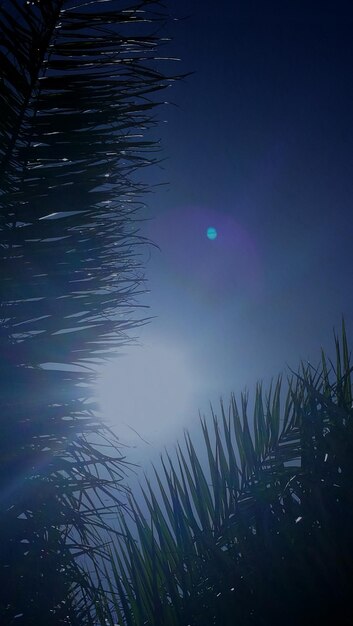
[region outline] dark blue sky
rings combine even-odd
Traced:
[[[174,15],[190,17],[171,26],[174,41],[169,52],[183,58],[174,70],[196,72],[164,94],[178,106],[161,109],[159,115],[168,122],[155,131],[161,136],[165,158],[164,169],[147,173],[149,182],[168,181],[168,187],[148,196],[146,215],[154,217],[141,230],[161,247],[161,252],[153,251],[146,272],[151,292],[143,299],[156,319],[139,333],[143,346],[129,349],[129,354],[114,366],[114,379],[124,371],[125,381],[120,387],[110,379],[110,403],[116,404],[115,393],[122,397],[122,385],[130,396],[133,379],[136,399],[140,393],[141,417],[134,417],[126,402],[126,421],[154,444],[154,449],[181,434],[183,425],[198,432],[198,408],[207,413],[209,399],[216,404],[219,396],[248,387],[251,392],[257,379],[267,382],[290,364],[294,369],[302,358],[317,364],[321,346],[331,351],[333,327],[339,328],[344,313],[350,337],[353,341],[352,251],[353,209],[353,3],[245,1],[201,2],[180,1],[168,4]],[[219,236],[212,242],[205,237],[208,225],[216,228]],[[139,457],[147,458],[153,448],[140,442]],[[156,388],[152,398],[144,389],[144,384]],[[141,369],[140,380],[132,375]]]

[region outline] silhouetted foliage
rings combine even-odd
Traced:
[[[143,185],[136,183],[135,171],[156,160],[154,143],[144,138],[146,128],[153,127],[154,93],[170,84],[170,80],[154,67],[154,56],[160,41],[157,31],[165,18],[158,11],[158,3],[111,0],[11,0],[0,3],[0,265],[1,431],[0,444],[0,623],[32,626],[88,623],[92,583],[82,567],[82,554],[91,559],[103,550],[101,533],[109,524],[107,502],[120,507],[124,464],[117,439],[94,417],[90,386],[95,376],[88,366],[130,340],[128,331],[144,321],[133,318],[134,298],[145,290],[138,251],[145,240],[139,235],[136,221]],[[107,450],[98,444],[98,436],[109,438]]]
[[[154,468],[157,487],[146,479],[141,488],[148,515],[143,515],[138,498],[131,498],[135,531],[124,514],[120,514],[120,526],[125,537],[118,538],[112,550],[110,568],[100,580],[106,594],[105,613],[100,613],[100,620],[128,626],[231,626],[235,624],[259,626],[350,624],[352,620],[351,593],[353,578],[353,486],[353,439],[352,372],[344,326],[341,341],[336,340],[336,363],[329,364],[324,354],[319,368],[306,365],[289,380],[286,394],[281,393],[281,377],[264,398],[261,384],[257,386],[253,404],[253,416],[249,420],[249,399],[247,393],[242,395],[240,409],[233,395],[227,412],[222,403],[218,418],[213,412],[211,423],[201,420],[206,457],[195,448],[189,434],[185,433],[185,448],[178,445],[176,459],[162,457],[162,469]]]

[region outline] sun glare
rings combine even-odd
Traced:
[[[98,389],[98,398],[103,417],[115,430],[123,443],[141,446],[144,439],[154,446],[161,445],[173,440],[190,418],[190,412],[195,412],[192,402],[196,377],[193,374],[191,364],[185,354],[174,345],[154,344],[141,347],[131,347],[128,353],[118,358],[103,370],[99,378]]]

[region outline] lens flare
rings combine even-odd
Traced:
[[[213,227],[208,227],[207,231],[207,235],[208,239],[212,240],[216,239],[217,235],[217,230]]]

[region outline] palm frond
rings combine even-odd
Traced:
[[[105,499],[117,508],[123,504],[122,482],[127,464],[121,453],[118,440],[96,418],[91,400],[94,375],[89,366],[131,340],[130,332],[148,319],[136,319],[136,299],[145,289],[139,250],[147,243],[138,230],[138,215],[145,186],[138,182],[138,171],[159,159],[157,142],[147,139],[147,131],[157,123],[154,113],[158,93],[172,81],[158,69],[154,59],[162,42],[159,32],[165,18],[157,4],[143,1],[17,0],[0,4],[0,261],[1,269],[0,302],[1,394],[2,402],[0,456],[0,531],[5,547],[0,556],[0,621],[6,625],[21,621],[27,625],[81,623],[91,617],[76,616],[78,590],[92,591],[90,580],[85,577],[79,558],[101,554],[109,509]],[[98,440],[111,447],[103,454]],[[89,605],[82,603],[83,613]],[[71,596],[75,598],[69,611]]]
[[[285,394],[280,377],[264,399],[261,385],[257,384],[250,421],[248,394],[241,397],[242,414],[239,414],[235,397],[231,397],[228,416],[221,402],[221,423],[213,411],[210,426],[201,418],[201,430],[205,445],[206,461],[202,462],[187,433],[184,452],[179,445],[175,462],[167,455],[168,463],[162,458],[164,482],[156,469],[157,484],[160,494],[147,481],[147,490],[141,488],[150,519],[144,516],[135,497],[131,502],[137,534],[130,529],[116,541],[115,556],[133,544],[128,564],[114,558],[117,578],[124,577],[126,591],[116,594],[115,604],[120,607],[120,623],[136,626],[159,623],[152,606],[152,596],[159,594],[159,615],[166,615],[164,624],[168,624],[168,611],[175,607],[179,624],[196,626],[246,624],[265,624],[330,623],[334,619],[341,624],[350,623],[350,589],[353,578],[351,525],[353,521],[353,495],[351,486],[353,441],[351,392],[352,386],[351,371],[347,340],[343,326],[341,343],[336,340],[336,363],[329,375],[325,355],[318,369],[305,365],[288,382]],[[133,576],[128,578],[134,567],[145,578],[143,595]],[[152,555],[157,568],[157,576],[152,576]],[[136,600],[141,604],[138,613],[133,609]],[[114,616],[114,602],[109,609]]]

